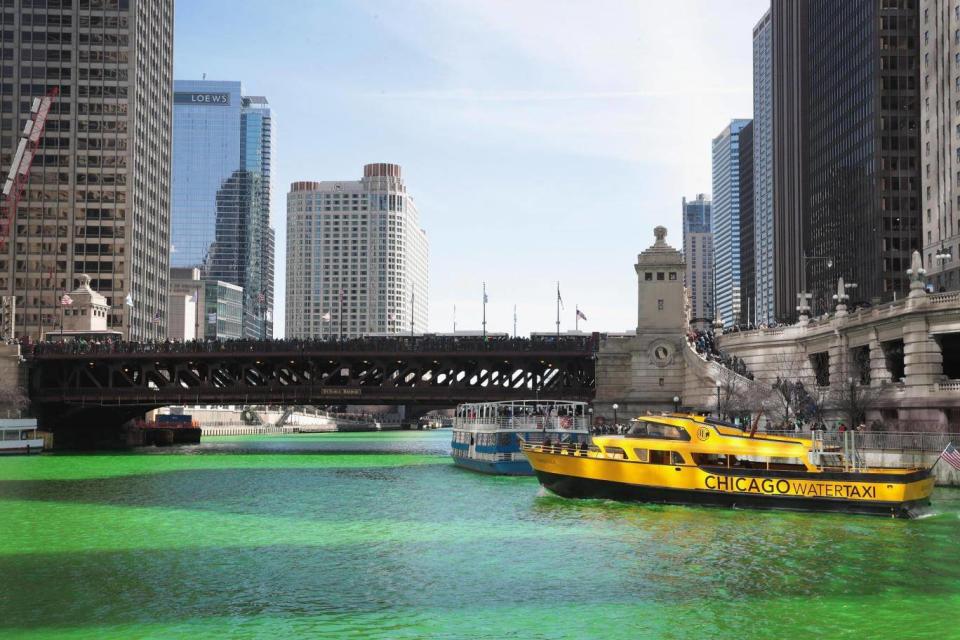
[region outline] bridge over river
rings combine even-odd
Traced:
[[[33,409],[40,415],[58,416],[57,423],[81,426],[85,424],[118,425],[153,408],[170,405],[280,404],[293,405],[391,404],[422,408],[448,408],[462,402],[536,398],[592,400],[595,389],[595,354],[599,337],[595,334],[520,338],[490,337],[406,336],[367,338],[345,341],[292,340],[177,343],[44,343],[22,349],[28,371],[27,387]]]

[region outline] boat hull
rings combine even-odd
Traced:
[[[453,457],[454,465],[474,471],[494,475],[527,476],[534,476],[534,471],[530,464],[525,460],[503,461],[490,461],[459,457]]]
[[[0,455],[19,455],[37,453],[41,453],[45,442],[41,439],[35,439],[11,441],[0,442]]]
[[[826,498],[813,498],[794,496],[774,496],[725,493],[641,486],[612,481],[564,476],[543,472],[535,472],[542,486],[564,498],[587,498],[660,504],[819,512],[831,512],[904,518],[914,518],[923,513],[930,503],[929,499],[900,502],[873,502]]]
[[[742,473],[684,465],[661,465],[555,453],[527,452],[540,483],[553,493],[566,498],[594,498],[651,503],[782,510],[833,512],[907,518],[919,516],[928,505],[934,481],[927,469],[898,477],[892,474],[816,473],[795,474],[746,469]]]

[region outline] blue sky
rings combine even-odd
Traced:
[[[267,95],[278,123],[275,156],[273,219],[277,232],[277,330],[283,331],[286,193],[292,180],[358,180],[366,162],[400,163],[430,240],[430,331],[451,331],[455,304],[458,329],[480,329],[482,281],[488,282],[488,331],[512,331],[513,304],[517,305],[519,333],[555,330],[555,282],[559,280],[565,305],[560,328],[573,329],[575,304],[590,318],[583,330],[620,331],[636,326],[635,256],[652,243],[655,224],[668,226],[668,242],[680,246],[680,198],[710,191],[710,141],[731,118],[752,116],[752,28],[770,4],[762,0],[653,2],[649,1],[353,0],[181,0],[176,4],[175,78],[241,80],[248,95]]]

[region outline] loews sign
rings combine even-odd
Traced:
[[[188,92],[174,92],[174,104],[191,104],[214,105],[226,106],[230,105],[230,93],[214,93],[204,92],[200,93]]]

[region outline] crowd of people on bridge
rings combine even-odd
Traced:
[[[595,339],[592,335],[519,337],[499,336],[444,336],[427,334],[418,336],[384,336],[355,338],[342,340],[313,338],[309,339],[288,338],[272,340],[237,339],[138,341],[129,341],[107,336],[102,338],[84,337],[36,342],[27,338],[20,341],[24,356],[130,353],[294,353],[317,351],[382,352],[459,352],[482,351],[523,352],[550,350],[592,352],[595,348]]]
[[[717,345],[715,333],[712,329],[705,329],[695,330],[691,329],[687,334],[687,339],[697,353],[707,361],[716,362],[737,374],[753,380],[753,375],[747,368],[743,359],[722,352]]]

